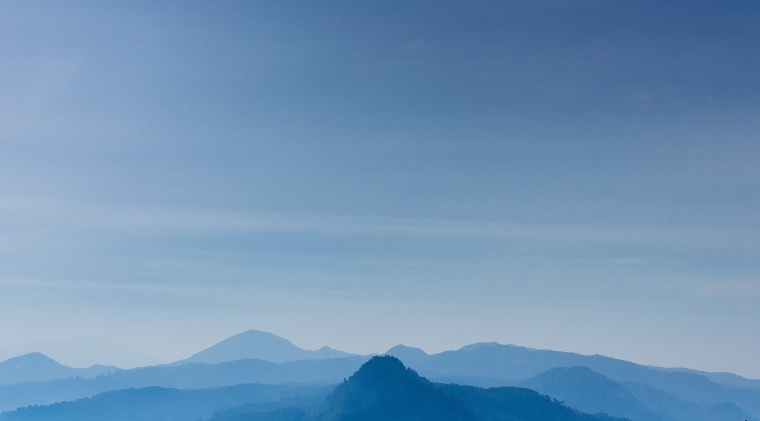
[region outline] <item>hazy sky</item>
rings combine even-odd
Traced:
[[[382,352],[401,342],[435,352],[482,340],[616,357],[646,364],[680,366],[760,377],[760,28],[760,5],[754,1],[392,1],[2,2],[0,14],[0,345],[95,335],[168,360],[183,358],[245,328],[272,331],[307,349],[328,345],[351,352]]]

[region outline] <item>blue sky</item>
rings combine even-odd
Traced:
[[[308,349],[327,345],[354,352],[382,352],[399,342],[436,352],[481,340],[604,355],[650,364],[735,372],[759,378],[760,272],[760,7],[752,1],[643,2],[598,0],[565,2],[175,2],[16,2],[0,5],[0,292],[2,344],[97,335],[167,360],[179,359],[248,327],[274,332]]]

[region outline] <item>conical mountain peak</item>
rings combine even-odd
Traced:
[[[396,357],[386,356],[374,356],[346,381],[340,385],[328,396],[326,406],[320,420],[366,421],[379,420],[471,420],[475,417],[459,400],[438,390],[433,384],[421,377],[414,371],[405,367]]]
[[[353,355],[327,347],[324,347],[316,351],[304,350],[286,339],[271,333],[251,329],[232,336],[212,346],[193,355],[183,362],[217,363],[247,359],[256,359],[279,363],[290,361],[312,359],[339,358]]]

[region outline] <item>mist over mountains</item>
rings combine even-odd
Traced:
[[[231,337],[172,364],[127,369],[98,365],[87,368],[71,368],[37,352],[0,362],[0,420],[93,419],[109,414],[107,419],[150,419],[150,414],[175,414],[161,419],[215,420],[256,419],[304,420],[341,419],[533,419],[519,408],[546,405],[560,405],[542,409],[559,420],[622,418],[638,421],[760,420],[760,381],[726,373],[705,373],[694,370],[654,368],[598,355],[587,355],[490,343],[473,344],[455,350],[432,354],[407,345],[393,346],[383,358],[356,355],[325,347],[311,352],[271,333],[249,330]],[[578,418],[579,414],[607,414],[593,418]],[[436,413],[436,408],[447,408],[445,413]],[[120,407],[132,401],[131,409]],[[498,418],[513,410],[509,418]]]

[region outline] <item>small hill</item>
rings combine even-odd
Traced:
[[[349,357],[354,355],[327,347],[314,351],[302,349],[286,339],[275,335],[271,333],[254,330],[249,330],[235,335],[193,355],[187,359],[177,363],[197,362],[202,363],[219,363],[247,359],[258,359],[276,363],[300,360],[307,360],[337,358]]]

